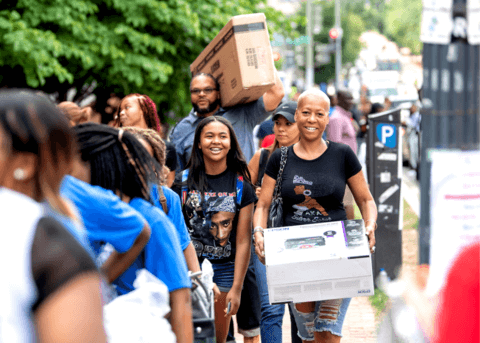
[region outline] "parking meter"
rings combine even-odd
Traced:
[[[377,207],[378,212],[376,236],[376,248],[373,267],[375,280],[379,273],[380,269],[384,269],[391,279],[395,279],[402,264],[402,240],[403,206],[401,195],[403,161],[402,160],[401,117],[401,109],[396,109],[367,116],[369,123],[367,133],[367,170],[369,186]]]

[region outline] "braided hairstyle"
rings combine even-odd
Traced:
[[[123,130],[110,127],[102,124],[87,123],[75,126],[74,130],[76,134],[82,160],[89,162],[91,171],[91,184],[100,186],[116,193],[119,192],[120,197],[125,195],[131,198],[139,197],[151,202],[150,193],[150,183],[156,182],[155,169],[159,167],[157,163],[139,141],[130,133]]]
[[[162,184],[165,182],[165,176],[164,178],[165,169],[166,151],[166,147],[165,143],[157,132],[151,129],[143,129],[135,127],[124,127],[124,130],[130,132],[139,139],[142,139],[148,143],[151,147],[153,151],[153,156],[161,167],[160,172],[156,172],[159,183]]]
[[[156,106],[152,99],[146,95],[135,93],[133,93],[126,96],[122,99],[115,115],[116,121],[116,126],[121,127],[120,117],[121,105],[124,100],[130,97],[135,97],[137,100],[143,113],[143,116],[147,125],[149,129],[153,129],[159,133],[161,132],[161,127],[160,120],[158,115]]]

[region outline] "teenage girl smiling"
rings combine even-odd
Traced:
[[[196,128],[191,156],[186,170],[179,174],[174,188],[181,196],[185,218],[199,261],[207,259],[211,262],[214,272],[214,281],[221,293],[216,297],[215,308],[215,322],[217,343],[225,342],[231,317],[236,314],[240,304],[241,292],[250,257],[253,208],[256,198],[246,163],[231,124],[228,120],[218,116],[211,116],[202,120]]]

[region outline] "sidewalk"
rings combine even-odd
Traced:
[[[358,297],[351,300],[344,323],[342,343],[376,343],[376,329],[375,314],[374,310],[371,306],[368,297]],[[285,312],[283,323],[283,343],[291,343],[290,330],[290,317],[287,311]],[[235,337],[237,343],[243,342],[243,336],[237,333],[236,332]]]
[[[416,179],[416,175],[415,171],[409,169],[404,167],[403,169],[402,182],[402,196],[407,202],[418,217],[420,214],[420,195],[419,184]]]

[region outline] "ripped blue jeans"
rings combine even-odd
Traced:
[[[345,317],[351,298],[345,298],[343,299],[338,299],[319,301],[315,302],[315,311],[307,313],[300,312],[295,308],[295,304],[291,303],[289,305],[291,311],[294,315],[298,330],[298,335],[302,340],[309,341],[314,341],[314,332],[318,332],[327,331],[333,334],[342,337],[342,328]]]

